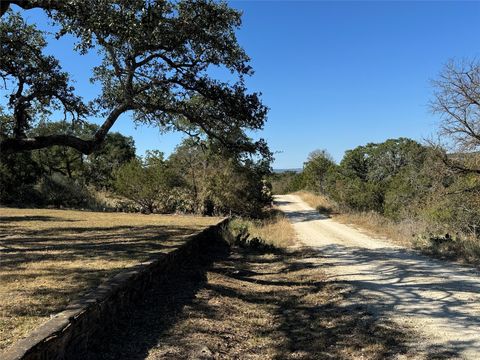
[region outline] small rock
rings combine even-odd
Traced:
[[[192,357],[192,360],[202,360],[213,359],[213,354],[211,350],[206,346],[202,346],[197,349],[199,350],[195,350]]]

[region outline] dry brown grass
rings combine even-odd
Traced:
[[[258,239],[266,244],[280,248],[286,248],[295,244],[296,242],[296,234],[290,222],[286,219],[282,213],[274,210],[272,210],[270,214],[266,219],[260,220],[235,219],[231,222],[230,227],[235,237],[243,228],[249,234],[248,240]]]
[[[296,236],[295,232],[290,222],[283,216],[279,216],[274,219],[265,221],[260,224],[255,224],[250,228],[251,236],[259,238],[264,240],[268,244],[281,248],[285,248],[295,244],[295,240]]]
[[[88,212],[77,211],[0,208],[0,349],[5,348],[17,339],[23,336],[54,313],[61,311],[70,301],[81,293],[97,285],[103,280],[125,268],[158,254],[171,251],[181,244],[185,235],[191,234],[219,220],[214,218]]]
[[[195,270],[196,274],[202,273],[203,283],[191,280],[192,267],[171,286],[165,285],[152,290],[142,307],[128,317],[95,354],[91,359],[145,358],[150,360],[159,359],[253,359],[257,360],[320,359],[387,359],[402,354],[402,359],[418,358],[406,345],[410,338],[407,330],[391,323],[377,320],[360,305],[349,304],[348,297],[353,285],[330,282],[323,272],[318,254],[304,249],[266,253],[253,252],[246,248],[233,248],[229,256],[222,258],[203,271]],[[158,302],[159,297],[172,299],[168,302]],[[181,277],[184,282],[179,285]]]
[[[407,247],[415,247],[415,240],[418,234],[423,233],[425,230],[427,225],[418,221],[410,221],[406,220],[398,223],[388,219],[381,215],[374,212],[351,212],[336,215],[335,219],[340,222],[349,225],[374,237],[388,239],[400,245]]]
[[[307,191],[301,190],[303,191],[298,191],[293,194],[298,196],[309,205],[324,214],[331,214],[337,212],[337,205],[331,200],[326,196],[319,194],[315,194]]]
[[[467,234],[459,235],[458,234],[454,237],[445,238],[444,236],[419,236],[415,237],[413,243],[414,247],[429,255],[442,259],[451,260],[466,264],[480,266],[480,240]]]

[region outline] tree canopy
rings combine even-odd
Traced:
[[[325,192],[325,179],[330,169],[332,169],[335,165],[333,158],[326,150],[315,150],[309,154],[307,160],[304,165],[303,171],[303,175],[306,187],[314,191]]]
[[[237,42],[235,31],[241,24],[241,14],[223,2],[207,0],[122,0],[118,1],[102,0],[40,1],[1,1],[0,16],[0,88],[7,98],[6,115],[11,116],[11,133],[1,135],[0,152],[14,152],[37,149],[58,145],[70,147],[88,155],[99,149],[110,129],[122,114],[128,113],[136,123],[158,126],[161,131],[182,131],[197,139],[205,135],[238,152],[269,152],[263,139],[254,143],[244,131],[262,129],[266,118],[267,110],[256,93],[248,93],[243,79],[253,74],[247,55]],[[81,55],[94,50],[101,58],[101,64],[92,70],[91,80],[101,85],[101,90],[92,102],[85,103],[72,85],[70,75],[62,70],[60,62],[53,56],[45,54],[45,34],[34,25],[26,23],[21,14],[9,9],[13,3],[27,10],[35,7],[44,9],[58,28],[57,38],[69,33],[77,39],[74,49]],[[91,138],[82,138],[66,132],[44,135],[33,135],[27,130],[42,119],[52,120],[60,111],[72,122],[82,121],[92,115],[101,116],[103,122]],[[230,71],[232,79],[223,81],[213,78],[210,70],[216,67]]]

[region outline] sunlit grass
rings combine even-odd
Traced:
[[[327,196],[320,194],[315,194],[311,192],[307,191],[298,191],[293,194],[298,196],[309,205],[314,208],[318,210],[321,214],[327,214],[327,215],[332,213],[337,212],[337,205],[331,200]]]
[[[290,222],[286,219],[282,213],[272,210],[270,214],[267,218],[259,220],[234,219],[230,226],[234,235],[237,235],[241,229],[245,229],[249,236],[247,240],[257,239],[268,245],[271,245],[278,248],[285,248],[294,245],[296,242],[296,234]]]

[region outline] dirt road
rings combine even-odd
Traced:
[[[480,278],[478,272],[470,268],[428,258],[415,252],[392,244],[385,240],[373,238],[351,227],[339,223],[319,214],[295,195],[282,195],[275,198],[276,205],[285,213],[294,226],[301,242],[305,245],[318,249],[319,257],[305,260],[314,263],[321,262],[333,281],[342,282],[351,289],[351,301],[366,304],[369,311],[377,316],[393,320],[401,325],[412,328],[420,335],[413,345],[418,349],[419,357],[429,358],[433,352],[444,353],[449,358],[480,359]]]

